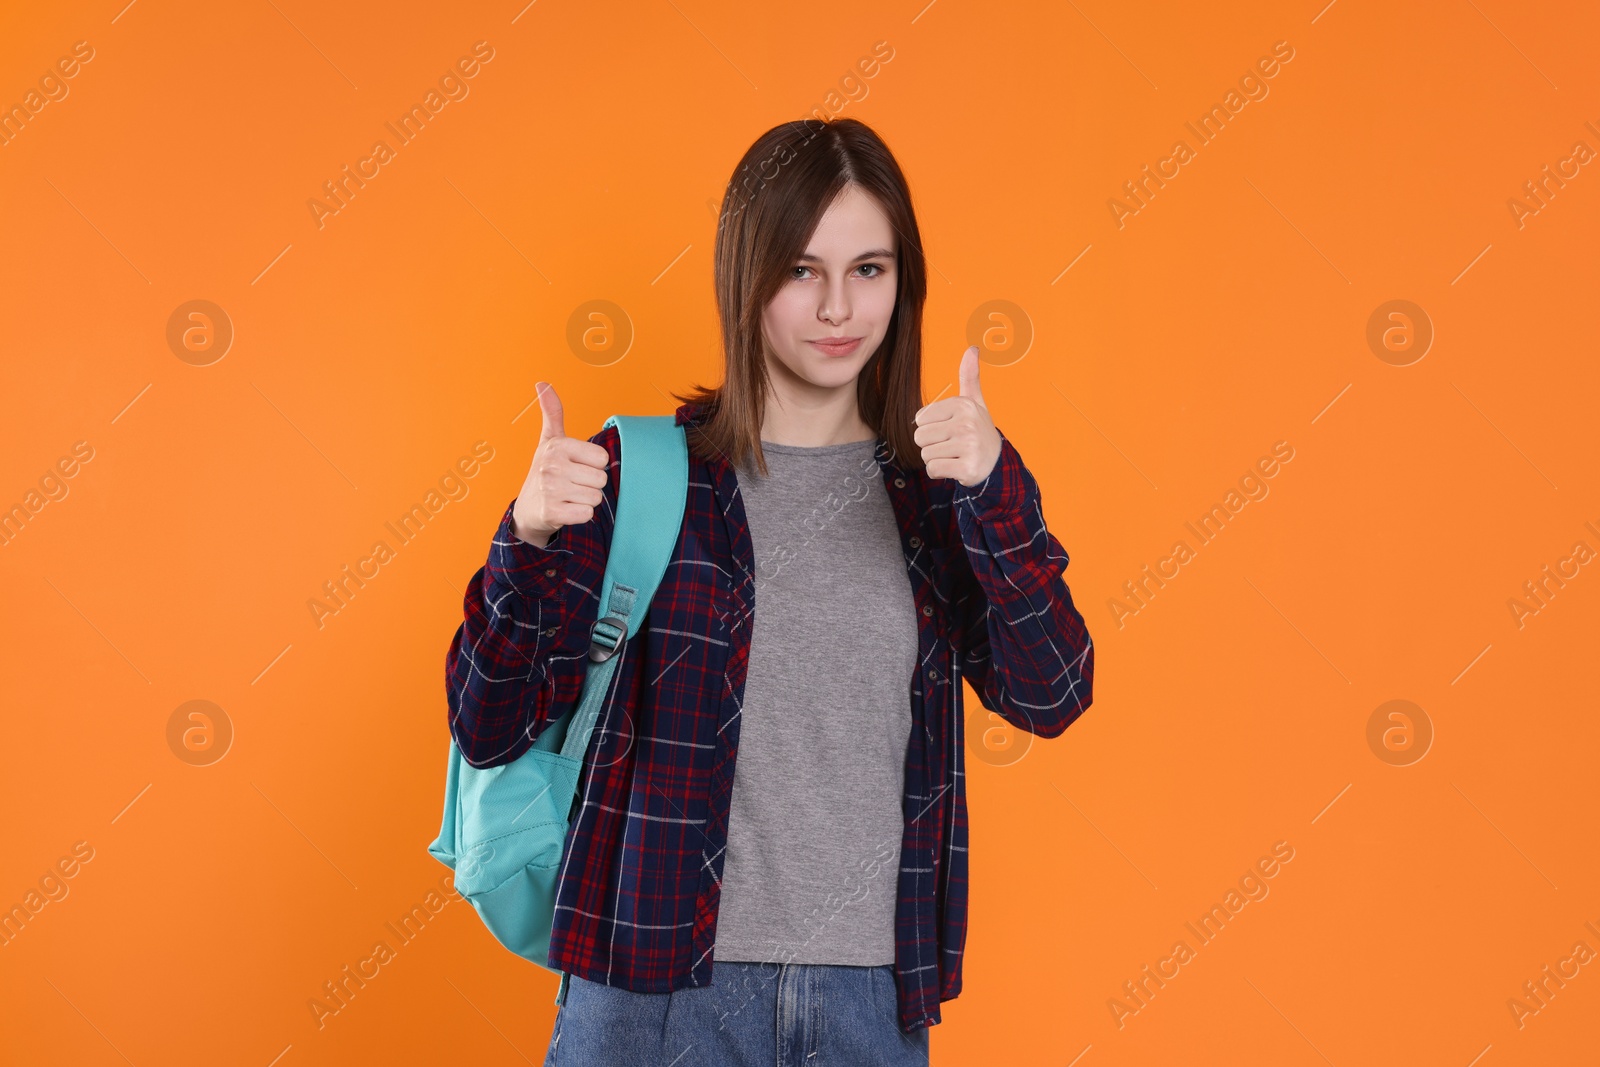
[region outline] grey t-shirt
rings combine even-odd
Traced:
[[[756,561],[754,612],[713,959],[879,966],[895,960],[895,915],[902,834],[904,765],[911,724],[910,688],[918,657],[918,629],[912,592],[895,516],[875,458],[875,440],[816,447],[762,443],[770,474],[762,479],[752,468],[737,470]]]

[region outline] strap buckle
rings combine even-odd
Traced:
[[[628,618],[613,611],[611,614],[596,620],[591,630],[591,641],[588,653],[589,659],[594,662],[603,662],[616,654],[627,638]]]

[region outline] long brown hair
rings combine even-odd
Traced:
[[[706,416],[688,436],[690,450],[706,461],[718,454],[738,466],[752,455],[762,476],[768,473],[759,441],[769,381],[762,328],[762,312],[778,292],[830,204],[850,184],[873,196],[895,230],[897,293],[892,321],[879,348],[863,366],[856,383],[859,416],[891,446],[895,461],[908,469],[921,470],[920,449],[913,440],[915,412],[921,407],[921,322],[927,287],[925,261],[907,182],[889,148],[869,126],[849,117],[826,122],[810,119],[781,124],[761,135],[744,154],[725,190],[714,251],[714,280],[725,358],[724,382],[712,389],[696,384],[688,394],[673,393],[678,400],[704,406]]]

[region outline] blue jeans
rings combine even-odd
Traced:
[[[900,1067],[925,1067],[929,1062],[929,1027],[905,1033],[899,1028],[894,967],[716,961],[710,986],[642,994],[572,976],[554,1025],[545,1067]]]

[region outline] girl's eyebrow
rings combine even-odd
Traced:
[[[851,263],[873,258],[894,258],[894,253],[890,250],[880,248],[867,251],[857,255]],[[821,257],[806,252],[796,258],[804,261],[821,262]]]

